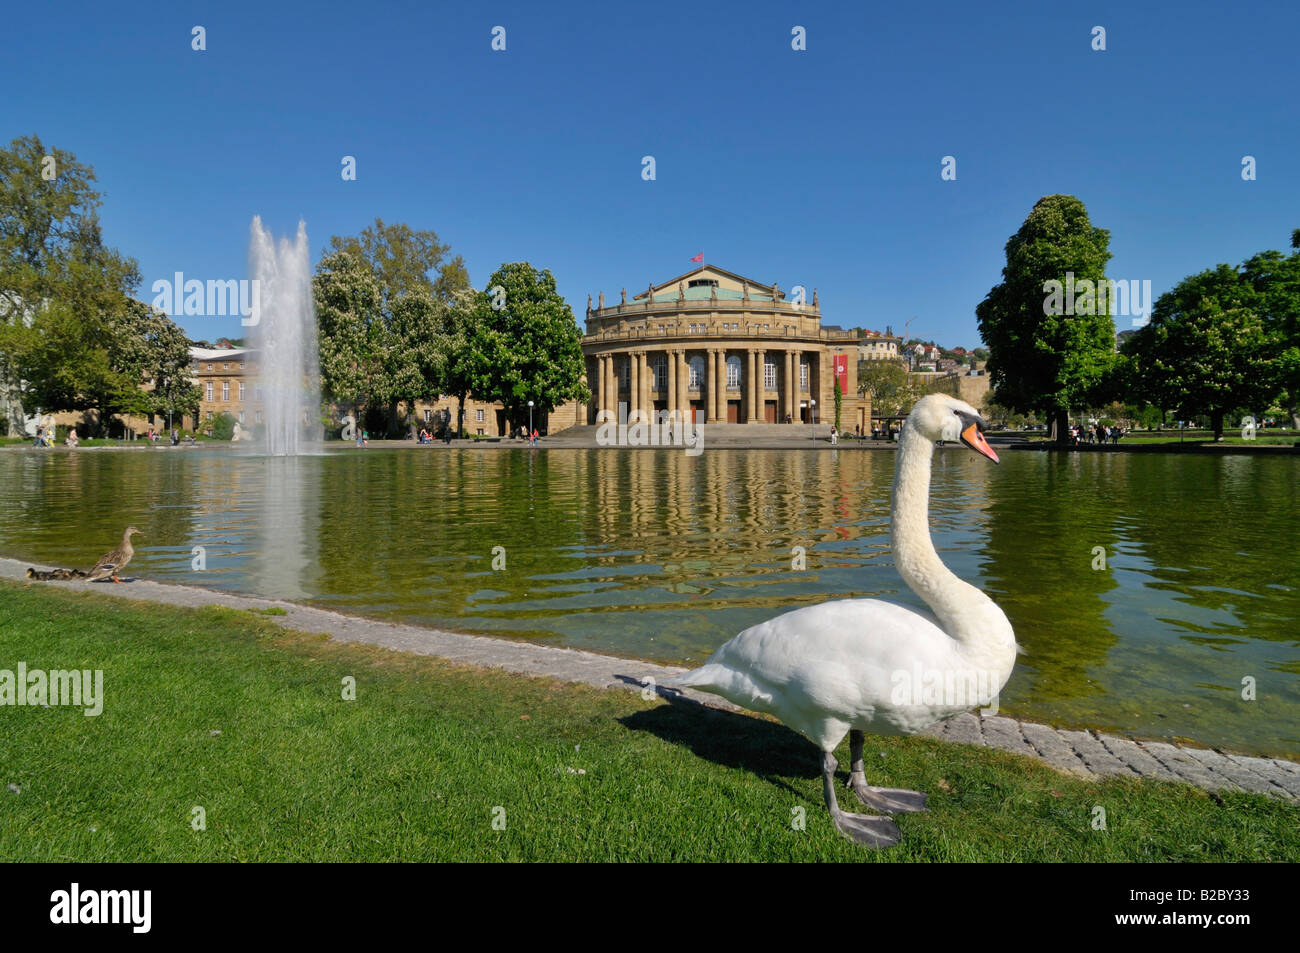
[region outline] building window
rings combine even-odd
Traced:
[[[696,324],[692,323],[689,327],[689,333],[693,334],[696,333]]]
[[[726,361],[726,383],[728,388],[739,388],[741,377],[741,358],[737,355],[730,355]]]
[[[207,381],[205,387],[205,399],[210,402],[213,400],[214,385],[212,381]]]
[[[484,435],[484,429],[482,428],[477,428],[476,433],[481,436]]]
[[[223,370],[229,370],[229,363],[227,363],[229,362],[223,363]]]
[[[257,411],[255,415],[255,420],[258,425],[263,423],[263,411]]]
[[[690,390],[700,390],[705,374],[704,359],[697,355],[689,359],[689,374],[688,385]]]
[[[212,410],[208,410],[206,415],[206,419],[210,421],[214,418],[214,413]]]
[[[424,411],[424,422],[428,423],[432,422],[432,412],[429,408]]]
[[[213,364],[209,363],[207,367],[208,371],[212,371],[213,369]]]
[[[229,401],[229,397],[230,389],[228,381],[222,381],[222,401],[224,402]]]
[[[242,380],[238,385],[238,389],[239,399],[242,403],[245,399],[245,384]]]
[[[484,422],[484,410],[479,408],[476,412],[476,422]],[[481,429],[479,432],[482,433]]]
[[[800,365],[800,387],[802,391],[808,391],[808,364],[801,362]]]
[[[764,362],[764,386],[765,390],[776,390],[776,364]]]
[[[255,396],[257,401],[263,401],[263,390],[260,386],[255,389]]]
[[[631,358],[626,358],[619,362],[618,371],[618,375],[620,386],[625,389],[630,389],[630,374]]]
[[[241,426],[245,424],[245,412],[241,409],[239,412],[238,419]]]

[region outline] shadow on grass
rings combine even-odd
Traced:
[[[696,756],[722,766],[744,771],[801,796],[807,794],[792,787],[785,778],[820,779],[821,756],[816,746],[800,735],[780,724],[737,713],[706,707],[661,691],[658,696],[668,703],[618,719],[629,730],[648,732],[671,744],[689,748]]]

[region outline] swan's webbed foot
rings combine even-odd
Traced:
[[[864,771],[863,754],[865,736],[861,730],[850,730],[850,749],[851,757],[850,776],[846,785],[853,790],[859,801],[865,805],[886,813],[926,812],[928,795],[913,790],[874,787],[867,784]]]
[[[868,785],[863,772],[854,770],[850,775],[846,786],[853,790],[859,801],[865,805],[890,814],[894,813],[927,812],[927,794],[912,790],[875,787]]]
[[[855,842],[876,849],[880,849],[895,846],[901,841],[902,834],[893,820],[885,816],[846,813],[837,809],[831,815],[833,824],[842,835]]]
[[[824,752],[823,763],[824,797],[832,822],[839,833],[854,842],[877,849],[895,846],[901,841],[902,833],[890,817],[861,814],[852,814],[844,812],[839,808],[835,794],[834,776],[838,765],[833,753]]]

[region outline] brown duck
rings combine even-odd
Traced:
[[[134,552],[130,539],[133,534],[143,534],[133,526],[128,526],[124,532],[121,545],[117,548],[101,557],[85,578],[89,581],[93,581],[107,577],[111,577],[113,582],[121,584],[121,580],[117,578],[117,574],[128,564],[133,556]]]

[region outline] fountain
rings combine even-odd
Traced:
[[[268,454],[279,456],[298,456],[308,433],[316,433],[320,408],[316,324],[312,298],[310,255],[305,223],[300,220],[295,240],[282,239],[278,245],[257,216],[251,224],[250,257],[253,307],[245,323],[252,328],[253,346],[258,350],[258,384],[263,415],[264,446]]]

